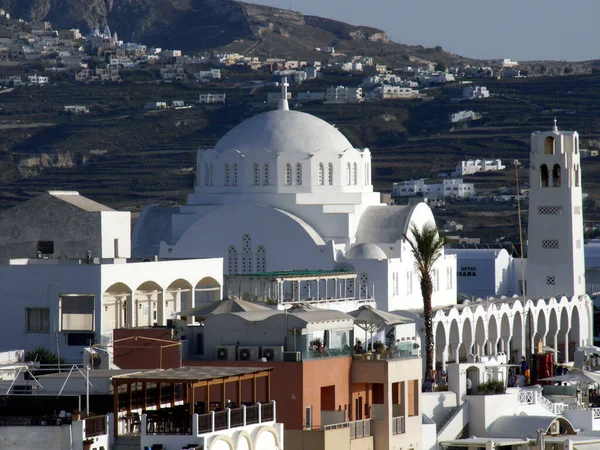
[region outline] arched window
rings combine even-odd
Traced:
[[[256,271],[259,272],[265,272],[266,270],[266,251],[265,247],[261,245],[257,247],[256,266]]]
[[[561,168],[559,164],[555,164],[553,167],[552,178],[552,186],[555,187],[560,187],[561,185]]]
[[[292,173],[292,168],[290,163],[287,163],[286,166],[285,181],[285,185],[289,186],[290,185],[292,184],[292,176],[291,171]]]
[[[230,167],[228,163],[225,163],[224,168],[224,183],[226,186],[230,185]]]
[[[263,173],[263,184],[265,185],[269,185],[269,164],[267,163],[264,164]]]
[[[350,185],[351,183],[351,163],[347,163],[346,166],[346,177],[345,182],[346,180],[346,185]]]
[[[323,163],[319,163],[318,170],[318,183],[319,185],[323,185],[324,183],[324,165]]]
[[[234,274],[238,273],[238,258],[237,251],[235,247],[236,246],[229,246],[228,251],[228,273],[230,274]]]
[[[554,137],[546,137],[544,143],[544,153],[547,154],[554,155],[555,153],[555,141]]]
[[[549,185],[549,173],[548,168],[546,164],[542,164],[540,167],[540,186],[543,187],[548,187]]]
[[[239,185],[238,184],[238,168],[237,163],[233,163],[233,181],[232,185],[235,186]]]
[[[302,167],[301,163],[297,163],[296,166],[296,185],[302,185]]]
[[[329,185],[333,185],[333,165],[334,164],[330,163],[328,165],[328,183]]]
[[[256,186],[260,184],[260,180],[259,167],[258,163],[254,163],[253,166],[253,184]]]
[[[575,187],[579,187],[580,185],[580,174],[579,165],[576,165],[575,168],[574,179],[575,177]]]
[[[352,167],[352,184],[355,185],[357,184],[357,163],[355,162]]]

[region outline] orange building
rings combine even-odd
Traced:
[[[267,388],[262,384],[257,385],[257,398],[270,397],[278,403],[278,421],[285,424],[285,447],[289,450],[315,449],[356,450],[421,449],[421,429],[420,393],[422,364],[420,358],[412,357],[391,359],[384,355],[357,355],[353,356],[322,357],[298,362],[211,360],[207,361],[183,360],[184,366],[260,367],[271,368],[270,396],[263,390]],[[115,330],[114,363],[121,368],[156,368],[160,357],[155,353],[162,352],[163,369],[170,368],[164,363],[168,361],[176,368],[180,346],[164,347],[165,329],[124,330]],[[228,400],[240,404],[244,399],[238,399],[235,387],[233,383],[225,392],[215,390],[213,406],[222,407],[219,403]],[[140,333],[146,338],[156,337],[157,341],[146,340],[138,351],[132,348],[125,352],[119,349],[119,343],[128,343]]]

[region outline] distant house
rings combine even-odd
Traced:
[[[481,118],[480,114],[477,113],[471,110],[465,110],[455,113],[451,114],[450,118],[450,122],[452,123],[456,123],[466,121],[476,120]]]
[[[28,76],[28,83],[32,85],[47,85],[49,81],[49,77],[37,76],[39,75],[34,75],[32,76]]]
[[[486,86],[468,86],[463,89],[463,98],[468,99],[474,99],[489,98],[490,94]]]
[[[502,163],[500,159],[490,160],[478,160],[471,160],[461,161],[456,167],[455,172],[457,176],[462,176],[476,173],[481,172],[502,170],[506,168]]]
[[[67,106],[64,106],[64,108],[65,112],[75,114],[82,114],[89,113],[89,109],[85,106],[81,105],[71,105]]]
[[[201,104],[218,103],[225,103],[226,101],[226,95],[225,93],[221,94],[212,94],[209,93],[205,94],[199,94],[199,98],[198,102]]]
[[[207,71],[200,71],[194,74],[194,78],[199,81],[204,81],[221,79],[221,70],[219,69],[211,69]]]
[[[306,92],[302,92],[298,93],[297,97],[298,101],[305,101],[303,102],[312,101],[320,101],[324,100],[325,96],[325,92],[312,92],[308,91]]]
[[[179,100],[175,100],[171,102],[171,106],[176,108],[177,107],[184,107],[185,104],[184,101]]]
[[[362,101],[363,97],[362,88],[358,87],[350,87],[339,86],[335,87],[327,88],[326,97],[326,101],[329,103],[358,103]]]
[[[436,199],[447,197],[466,198],[475,195],[475,191],[474,184],[470,183],[464,183],[462,179],[444,179],[442,183],[426,184],[424,179],[419,179],[394,183],[392,194],[393,197],[408,197],[421,196],[429,198]]]

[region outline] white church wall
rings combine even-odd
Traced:
[[[100,213],[101,215],[101,228],[102,254],[98,256],[104,258],[131,258],[131,219],[130,212],[108,211],[104,211]]]
[[[457,289],[459,294],[485,298],[488,296],[505,295],[508,291],[509,280],[508,280],[510,256],[506,250],[473,250],[451,249],[450,252],[456,255],[457,259]]]

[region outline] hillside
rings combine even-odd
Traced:
[[[220,48],[225,51],[238,51],[253,55],[323,59],[326,55],[315,51],[315,47],[334,46],[338,52],[371,55],[388,64],[398,63],[416,58],[431,61],[461,61],[465,59],[443,51],[440,47],[430,49],[419,46],[409,46],[391,42],[384,31],[373,28],[353,25],[276,8],[244,3],[231,0],[0,0],[0,6],[12,15],[30,21],[49,21],[59,28],[78,28],[86,34],[95,26],[103,27],[107,25],[123,39],[163,48],[180,49],[187,52],[197,52]]]

